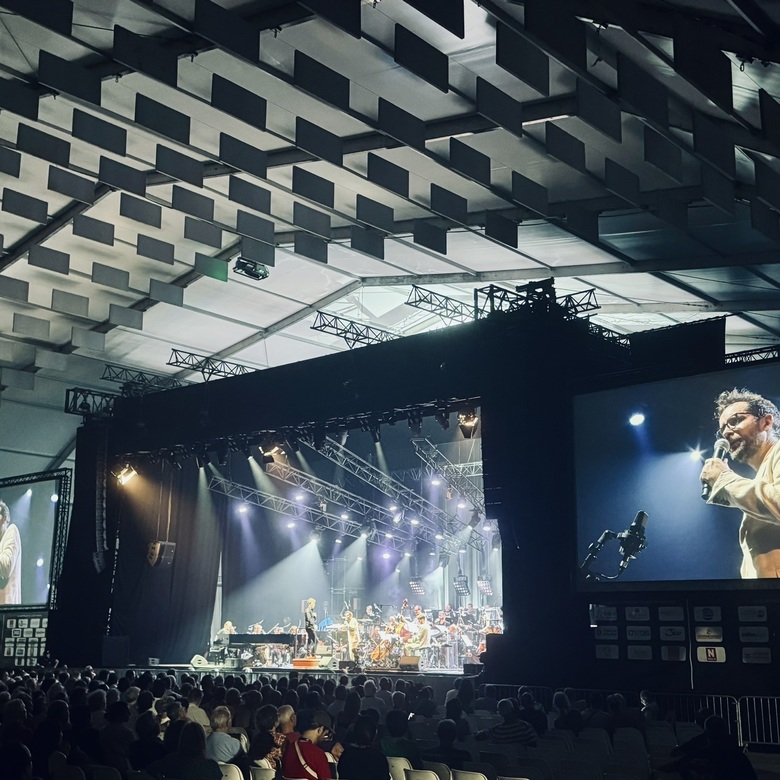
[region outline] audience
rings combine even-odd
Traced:
[[[206,740],[206,756],[217,761],[229,762],[241,752],[241,745],[240,741],[228,733],[231,727],[231,717],[230,710],[225,706],[218,706],[213,711],[210,719],[211,731]]]
[[[145,771],[156,778],[180,778],[180,780],[221,780],[222,772],[217,761],[206,756],[206,737],[204,729],[200,724],[188,722],[182,730],[177,751],[169,754],[163,759],[148,766]]]
[[[557,714],[554,721],[554,728],[561,730],[567,730],[573,732],[574,736],[577,737],[584,726],[581,712],[572,706],[568,696],[563,691],[559,691],[554,694],[553,701],[553,706]]]
[[[286,778],[300,778],[307,780],[316,776],[317,780],[331,780],[331,774],[327,757],[324,751],[317,745],[328,736],[331,724],[329,715],[323,711],[302,710],[298,714],[298,725],[300,737],[287,745],[282,760],[282,775]]]
[[[422,761],[416,741],[409,736],[408,729],[408,718],[407,713],[399,709],[394,709],[387,713],[386,722],[387,735],[381,739],[381,749],[385,756],[406,758],[412,765],[412,769],[423,769]],[[399,692],[393,692],[395,696]]]
[[[455,747],[455,742],[457,738],[457,726],[452,720],[444,719],[439,722],[437,729],[437,735],[439,743],[436,747],[430,750],[423,751],[422,756],[423,760],[441,762],[455,770],[463,770],[463,762],[468,762],[472,759],[470,753]]]
[[[520,703],[521,707],[518,713],[519,719],[531,725],[538,736],[543,736],[547,729],[547,716],[541,709],[537,708],[533,695],[530,691],[526,691],[520,695]]]
[[[356,720],[352,729],[350,738],[338,762],[339,777],[355,780],[388,780],[389,768],[385,754],[375,746],[377,730],[376,724],[373,719],[365,715],[361,715]]]
[[[498,704],[498,713],[502,718],[502,723],[495,725],[489,729],[477,732],[475,736],[476,740],[487,740],[499,744],[515,744],[525,746],[535,746],[537,742],[537,734],[529,724],[519,718],[518,712],[511,699],[502,699]]]

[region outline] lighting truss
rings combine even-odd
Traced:
[[[780,344],[767,347],[762,347],[744,351],[733,353],[726,355],[724,361],[726,365],[742,364],[759,362],[776,359],[780,358]]]
[[[101,379],[122,384],[121,392],[123,396],[138,396],[163,390],[181,387],[183,383],[176,378],[157,375],[138,370],[123,367],[111,364],[105,364],[104,371]]]
[[[281,481],[298,487],[308,492],[318,499],[330,505],[337,505],[347,511],[369,518],[373,518],[392,529],[391,533],[400,535],[399,530],[393,525],[393,513],[384,507],[369,501],[338,486],[315,477],[285,464],[274,461],[266,465],[266,473]]]
[[[406,304],[413,307],[436,314],[448,325],[471,322],[476,318],[473,306],[460,301],[456,299],[427,290],[417,285],[412,285]]]
[[[282,497],[220,478],[212,475],[207,488],[214,492],[305,522],[320,530],[333,530],[344,536],[359,538],[361,534],[362,524],[351,519],[343,520],[340,516],[321,511],[320,507],[309,507]],[[402,553],[405,548],[406,540],[393,538],[389,540],[382,536],[374,540],[369,538],[370,541],[389,548]]]
[[[85,421],[92,419],[103,419],[112,417],[114,404],[119,395],[82,388],[75,387],[66,389],[64,412],[70,414],[81,415]]]
[[[438,474],[459,494],[469,499],[477,512],[484,514],[485,510],[484,494],[457,466],[447,459],[435,445],[426,438],[416,438],[411,440],[417,455],[432,471]]]
[[[335,335],[342,337],[350,348],[360,345],[367,345],[385,342],[399,338],[396,334],[361,323],[318,311],[311,329]]]
[[[389,497],[398,505],[404,507],[408,516],[413,512],[421,522],[416,528],[418,537],[448,551],[457,550],[460,543],[456,535],[461,526],[459,519],[443,511],[402,484],[357,456],[327,436],[319,446],[306,442],[310,447],[342,468]],[[483,538],[477,534],[472,534],[468,541],[469,545],[480,552],[483,548]],[[444,538],[440,540],[435,539],[436,533],[441,533]]]
[[[174,348],[168,361],[168,365],[200,372],[205,381],[215,377],[228,377],[248,374],[254,370],[244,365],[220,360],[209,357],[188,352]]]
[[[562,308],[568,317],[574,317],[584,313],[594,311],[600,309],[600,305],[596,302],[595,287],[581,292],[569,294],[555,299],[556,304]]]

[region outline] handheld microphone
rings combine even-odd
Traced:
[[[731,449],[730,443],[724,438],[718,438],[715,443],[712,457],[723,461]],[[707,501],[711,493],[711,486],[705,482],[702,482],[701,496],[703,500]]]
[[[646,543],[645,528],[649,518],[646,512],[640,510],[627,530],[618,535],[622,557],[619,567],[621,571],[627,567],[630,560],[636,558],[639,552],[646,548]]]

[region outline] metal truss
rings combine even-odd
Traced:
[[[174,377],[169,377],[152,374],[111,364],[106,364],[101,379],[119,383],[122,385],[122,396],[138,396],[163,390],[181,387],[183,383]]]
[[[420,459],[445,480],[447,484],[460,494],[470,500],[475,510],[483,514],[485,513],[484,493],[467,477],[427,438],[416,438],[411,440],[416,453]]]
[[[406,304],[413,307],[436,314],[447,324],[457,324],[471,322],[476,318],[473,306],[462,302],[456,299],[427,290],[417,285],[412,285]]]
[[[452,464],[447,468],[464,477],[471,478],[479,478],[483,477],[484,471],[483,466],[483,462],[481,460],[458,464]]]
[[[215,377],[228,377],[242,375],[250,373],[254,370],[246,366],[188,352],[174,348],[168,361],[168,365],[200,372],[205,381]]]
[[[339,516],[294,502],[277,495],[212,476],[208,485],[209,490],[277,513],[309,524],[319,529],[336,531],[345,536],[356,538],[360,537],[363,527],[361,523],[350,520],[344,520]],[[402,552],[406,552],[407,540],[394,537],[389,539],[377,535],[366,540]]]
[[[458,537],[458,531],[462,530],[462,524],[458,518],[440,509],[394,479],[357,456],[330,438],[326,438],[319,446],[308,445],[337,465],[356,476],[367,484],[388,496],[407,512],[413,512],[421,522],[416,528],[416,536],[432,543],[449,552],[456,552],[459,548],[462,540]],[[484,540],[479,534],[471,533],[466,541],[468,545],[479,551],[483,550]],[[441,540],[436,540],[436,534],[443,536]]]
[[[85,422],[90,419],[100,419],[110,418],[113,413],[114,402],[118,395],[82,388],[67,388],[64,409],[65,413],[82,416]]]
[[[367,345],[385,342],[399,338],[396,334],[361,323],[318,311],[311,329],[335,335],[342,337],[350,348],[360,345]]]
[[[780,358],[780,344],[767,347],[762,347],[744,351],[729,354],[725,356],[725,364],[729,365],[761,362],[765,360],[771,360]]]
[[[604,341],[619,347],[626,351],[630,351],[630,338],[628,335],[620,334],[596,323],[587,318],[587,326],[590,333],[598,337]]]
[[[559,297],[555,299],[556,304],[562,308],[568,317],[574,317],[584,313],[594,311],[601,308],[596,299],[595,289],[592,288],[578,293],[574,293]]]

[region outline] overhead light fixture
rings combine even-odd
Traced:
[[[417,576],[410,578],[409,582],[409,586],[412,592],[413,593],[418,596],[425,596],[425,590],[422,578]]]
[[[492,537],[491,542],[491,551],[497,551],[501,549],[501,540],[499,532],[495,532]]]
[[[493,596],[492,581],[490,577],[483,573],[478,580],[477,583],[479,590],[486,596]]]
[[[472,409],[458,414],[458,422],[459,428],[464,438],[471,439],[476,429],[479,417]]]
[[[234,273],[241,275],[256,281],[261,281],[267,278],[270,272],[267,266],[253,260],[239,256],[236,260],[233,269]]]
[[[316,527],[311,531],[310,538],[315,544],[319,544],[322,538],[322,533],[319,527]]]
[[[129,464],[124,464],[124,465],[115,469],[112,473],[116,478],[120,485],[125,485],[137,475],[137,473],[133,466]]]
[[[434,415],[436,422],[440,425],[443,430],[447,430],[450,424],[449,419],[449,413],[445,407],[437,409]]]
[[[460,573],[454,578],[454,587],[457,594],[463,596],[467,596],[471,593],[467,576]]]
[[[176,469],[181,470],[182,466],[181,461],[180,463],[178,452],[172,451],[166,456],[166,460],[170,466]]]
[[[439,555],[438,567],[443,569],[449,564],[450,554],[446,552],[441,552]]]
[[[219,466],[223,467],[227,465],[228,459],[228,443],[225,441],[221,441],[217,443],[215,450],[217,457],[217,461]]]
[[[479,511],[475,510],[471,513],[471,517],[468,523],[468,527],[471,529],[475,529],[479,523],[480,519]]]
[[[199,469],[203,469],[211,462],[210,457],[207,452],[203,451],[195,454],[196,464]]]
[[[414,436],[420,436],[422,431],[423,417],[422,412],[416,409],[410,411],[408,414],[408,425],[411,432]]]

